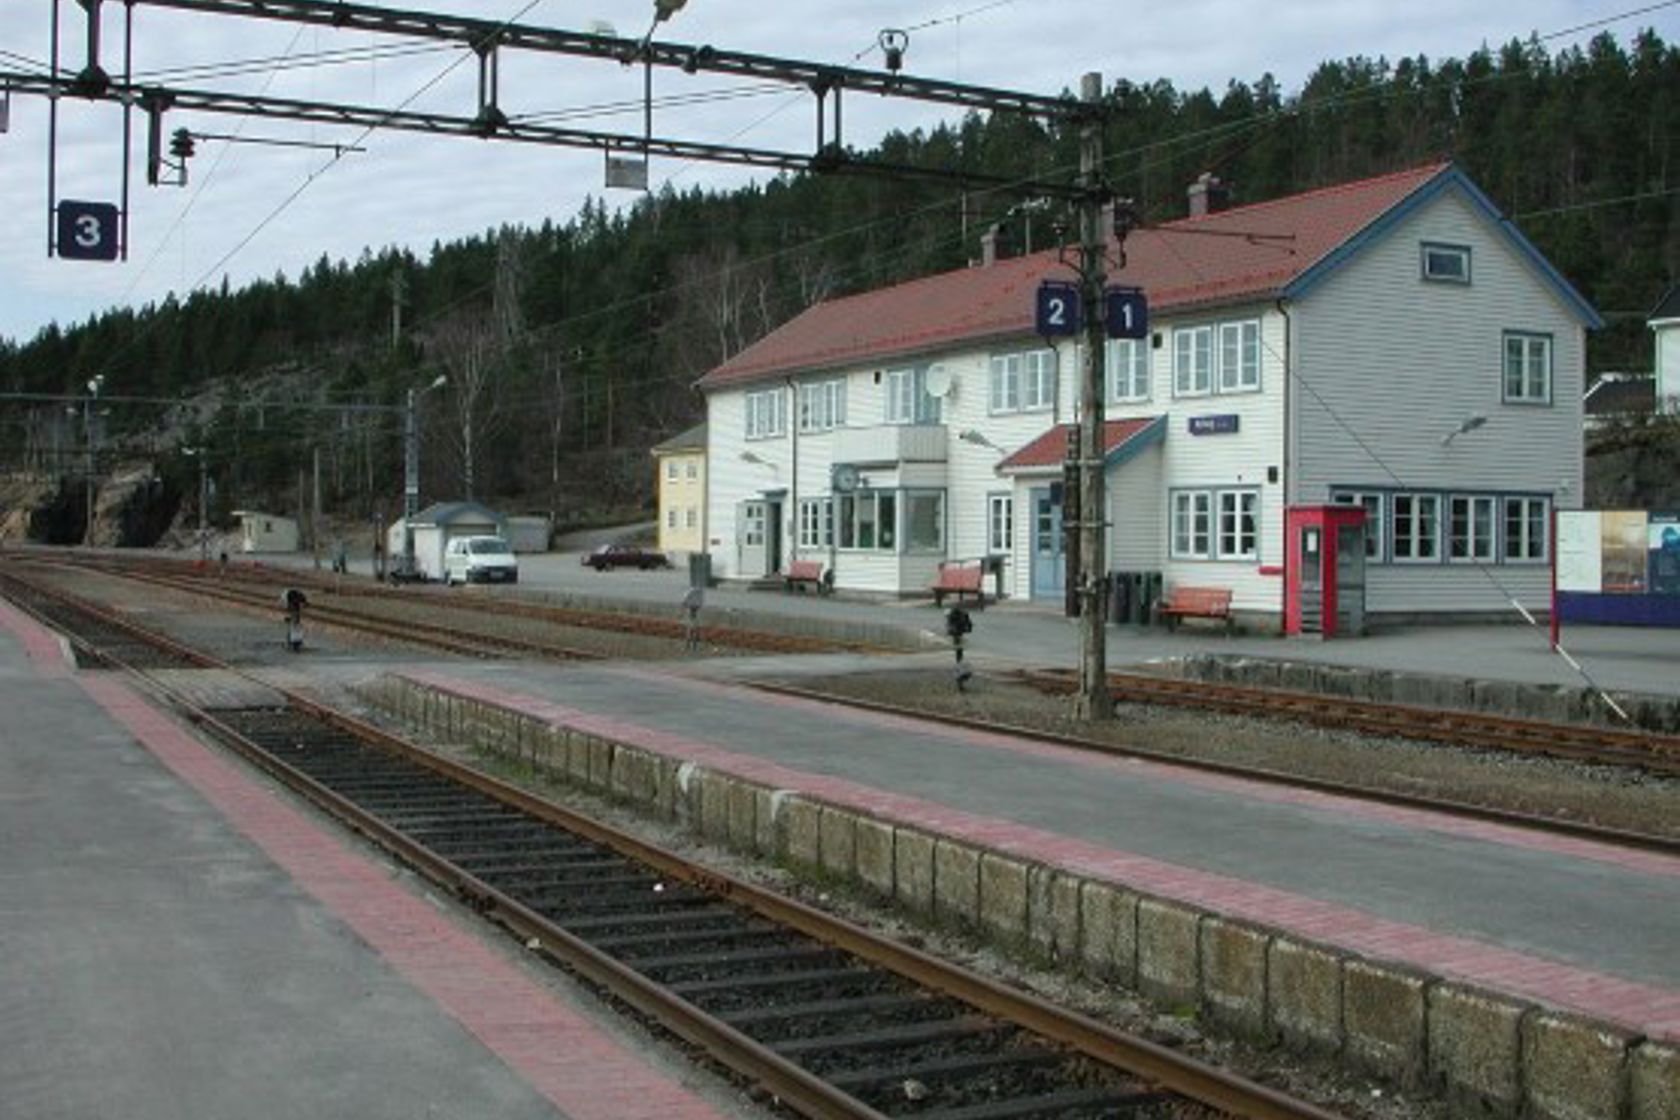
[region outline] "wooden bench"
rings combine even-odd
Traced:
[[[1232,593],[1229,589],[1180,585],[1169,589],[1160,603],[1156,607],[1156,612],[1166,623],[1169,630],[1173,629],[1179,619],[1190,617],[1224,620],[1228,634],[1232,624],[1230,609]]]
[[[820,594],[826,594],[831,588],[829,583],[824,577],[823,564],[819,561],[793,560],[782,575],[784,588],[789,591],[798,590],[802,592],[809,586],[813,588]]]
[[[942,562],[931,589],[936,605],[942,605],[946,594],[955,594],[960,603],[965,595],[973,595],[982,607],[985,601],[982,585],[984,570],[981,565],[947,562]]]

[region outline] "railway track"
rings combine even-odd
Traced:
[[[478,595],[427,588],[402,590],[300,570],[234,566],[224,575],[179,562],[152,558],[114,562],[109,558],[78,558],[63,561],[119,577],[149,580],[175,589],[214,596],[230,588],[256,586],[277,592],[282,586],[297,586],[307,591],[330,594],[341,600],[366,599],[411,608],[417,603],[429,603],[445,609],[506,618],[539,619],[561,626],[632,634],[681,642],[687,637],[681,620],[631,613],[552,606],[530,598]],[[703,632],[708,645],[765,653],[852,652],[882,652],[862,643],[769,633],[732,626],[706,625]],[[368,615],[341,607],[348,625]],[[502,652],[541,654],[541,648],[517,649],[510,644]],[[559,656],[565,656],[565,647],[555,647]]]
[[[989,733],[1011,735],[1116,757],[1133,758],[1295,789],[1478,820],[1584,840],[1680,857],[1680,838],[1602,826],[1591,822],[1504,809],[1467,802],[1320,779],[1256,766],[1216,761],[1141,747],[969,717],[943,711],[936,713],[908,706],[839,695],[796,685],[758,681],[738,681],[739,686],[823,703],[843,705],[919,721],[935,719],[941,724]]]
[[[1670,836],[1610,827],[1583,820],[1506,809],[1447,798],[1320,779],[1255,766],[1196,759],[1177,754],[944,713],[935,716],[941,723],[1053,742],[1081,750],[1142,759],[1320,793],[1445,814],[1680,857],[1680,841]],[[1329,727],[1363,729],[1382,734],[1406,734],[1374,719],[1362,728],[1340,714],[1358,703],[1304,694],[1287,694],[1313,703],[1272,708],[1263,703],[1270,690],[1239,689],[1253,697],[1225,708],[1227,686],[1159,679],[1135,674],[1112,674],[1116,698],[1285,718],[1302,718],[1302,711],[1318,712],[1317,722]],[[564,659],[565,649],[549,651],[534,643],[525,647],[482,645],[439,626],[439,634],[399,629],[388,633],[395,639],[474,656],[498,656],[517,651]],[[828,703],[839,703],[914,719],[930,719],[929,713],[913,708],[821,692],[792,685],[745,681],[741,685]],[[210,578],[184,586],[164,577],[138,576],[125,570],[114,574],[143,579],[178,590],[215,595],[265,612],[273,609],[264,592],[236,594]],[[1071,675],[1041,672],[1016,675],[1047,691],[1061,693],[1072,689]],[[1466,741],[1439,731],[1409,736],[1456,744]],[[1625,757],[1609,758],[1566,754],[1579,761],[1630,765]],[[1594,729],[1538,723],[1531,726],[1564,733],[1590,732]],[[1399,708],[1400,713],[1437,714],[1426,710]],[[1660,757],[1649,769],[1663,771]],[[1644,755],[1630,764],[1647,765]]]
[[[422,749],[292,693],[283,706],[204,708],[142,673],[144,683],[220,740],[330,813],[451,890],[534,949],[606,990],[805,1116],[831,1118],[917,1117],[921,1120],[1084,1120],[1215,1115],[1326,1120],[1331,1113],[956,967],[795,901],[710,869]],[[53,595],[55,621],[93,647],[106,637],[102,614]],[[145,632],[124,625],[125,644]],[[108,663],[124,666],[117,650],[106,650]]]
[[[1362,733],[1503,750],[1526,755],[1544,755],[1597,765],[1635,767],[1666,775],[1680,775],[1680,736],[1404,705],[1379,703],[1309,693],[1112,672],[1108,680],[1115,701],[1158,704],[1293,720]],[[1020,678],[1049,693],[1070,693],[1077,684],[1071,671],[1030,670],[1019,673]]]

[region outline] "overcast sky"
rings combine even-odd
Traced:
[[[0,141],[0,334],[23,342],[52,320],[68,326],[112,305],[138,305],[203,286],[297,273],[323,255],[354,260],[366,246],[404,245],[423,256],[434,242],[476,234],[500,224],[568,220],[589,194],[622,204],[634,196],[605,189],[599,153],[333,128],[173,113],[165,127],[326,143],[361,142],[368,150],[335,160],[323,150],[201,142],[186,189],[144,186],[142,118],[136,114],[129,260],[110,265],[47,258],[47,114],[44,100],[12,96],[9,131]],[[1292,93],[1320,60],[1356,55],[1462,57],[1480,45],[1560,31],[1649,6],[1651,0],[1412,0],[1407,4],[1312,0],[1188,0],[1149,6],[1104,0],[786,0],[692,0],[658,38],[819,61],[880,67],[880,29],[911,28],[907,72],[1055,95],[1094,69],[1108,81],[1169,79],[1183,90],[1271,73]],[[255,61],[241,77],[160,78],[182,86],[471,115],[476,103],[477,66],[450,47],[335,66],[296,65],[326,52],[413,45],[411,41],[147,7],[135,7],[135,73]],[[606,62],[508,52],[501,63],[501,106],[509,114],[570,112],[562,123],[585,129],[636,132],[641,112],[599,108],[640,98],[641,74]],[[659,71],[656,98],[723,88],[750,94],[739,99],[657,109],[656,135],[808,152],[815,134],[810,96],[760,92],[747,84]],[[117,202],[121,183],[121,111],[112,105],[65,101],[60,108],[59,198]],[[651,23],[652,0],[408,0],[395,6],[585,30],[598,20],[638,38]],[[51,0],[0,0],[0,70],[20,70],[50,57]],[[846,140],[866,149],[888,128],[929,126],[956,115],[950,110],[853,94],[845,103]],[[746,180],[742,170],[655,160],[653,182],[726,187]],[[1670,43],[1680,36],[1680,5],[1666,4],[1608,26],[1625,42],[1640,27],[1655,27]],[[81,68],[85,23],[75,0],[62,0],[63,65]],[[107,3],[104,66],[120,71],[122,4]],[[1549,41],[1552,50],[1595,34],[1595,29]]]

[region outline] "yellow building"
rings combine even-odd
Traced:
[[[705,472],[706,424],[701,424],[655,446],[651,451],[656,460],[658,503],[658,549],[668,553],[689,553],[703,551],[706,531],[706,485]]]

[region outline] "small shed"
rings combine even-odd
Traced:
[[[238,540],[239,551],[245,553],[262,553],[295,552],[299,547],[299,528],[297,520],[272,514],[248,510],[234,510],[233,515],[239,523]]]
[[[443,554],[450,540],[462,537],[484,535],[506,536],[507,517],[473,501],[436,503],[417,513],[412,520],[415,562],[419,578],[440,581],[443,577]],[[404,550],[405,523],[400,519],[389,528],[387,535],[387,552],[393,572],[399,570]]]
[[[506,519],[506,535],[511,549],[516,553],[539,553],[548,552],[551,532],[551,521],[547,516],[530,515],[526,516],[511,516]]]

